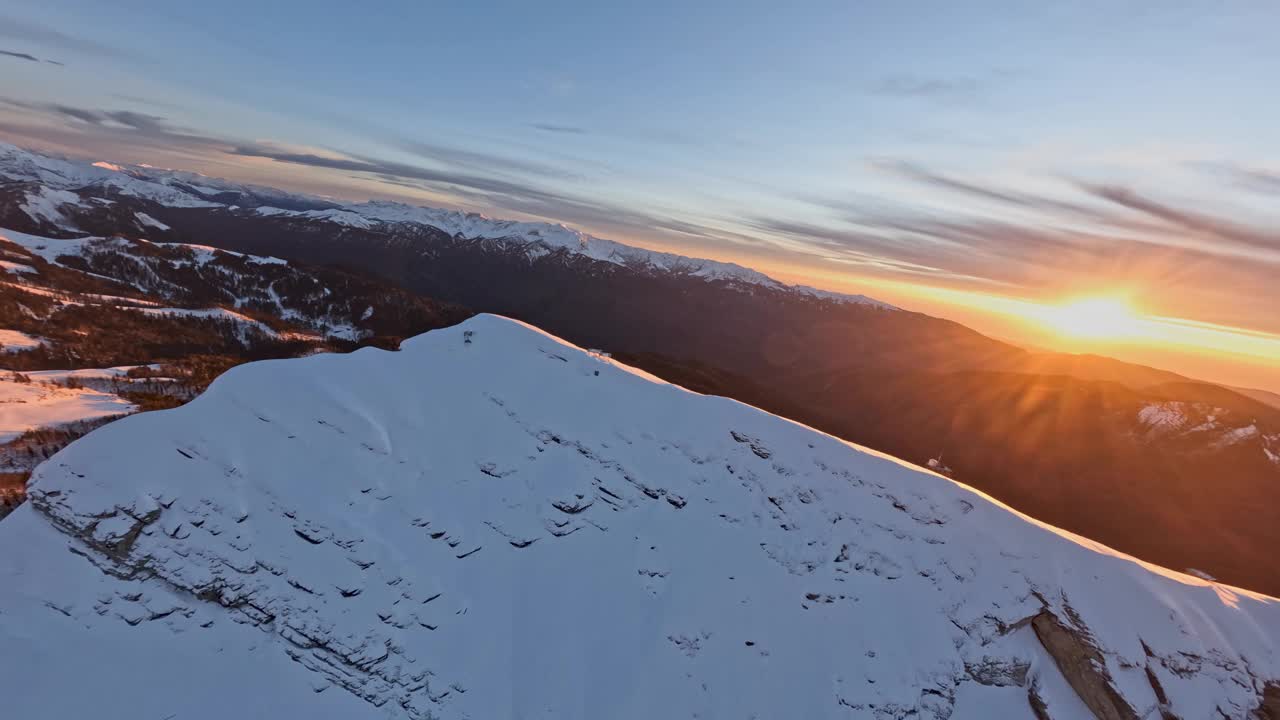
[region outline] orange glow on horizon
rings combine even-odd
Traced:
[[[1138,282],[1091,288],[1074,294],[1043,299],[1030,299],[1001,293],[1015,288],[993,285],[990,291],[930,284],[928,277],[914,280],[855,274],[810,265],[778,261],[777,256],[764,257],[744,248],[744,252],[708,251],[653,238],[627,237],[624,241],[635,246],[732,263],[759,270],[783,282],[808,285],[836,292],[867,295],[904,309],[955,321],[980,333],[1033,351],[1095,354],[1181,374],[1190,378],[1238,388],[1254,388],[1280,393],[1280,334],[1223,324],[1156,314],[1130,299],[1139,294],[1124,288],[1145,283]]]
[[[1116,297],[1087,297],[1069,301],[1059,305],[1046,307],[1035,319],[1065,338],[1089,340],[1119,340],[1133,338],[1141,333],[1141,319],[1127,299]]]
[[[956,321],[986,335],[1036,351],[1098,354],[1183,374],[1192,378],[1237,387],[1252,387],[1280,393],[1280,335],[1242,327],[1144,312],[1129,300],[1132,294],[1111,287],[1051,300],[1027,299],[1004,294],[878,277],[815,272],[812,268],[767,266],[757,262],[753,265],[788,282],[811,284],[836,291],[866,294],[907,309]]]

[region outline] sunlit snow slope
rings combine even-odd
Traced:
[[[0,524],[0,696],[13,718],[176,718],[736,718],[1245,718],[1277,694],[1280,608],[1269,598],[1154,569],[1031,521],[967,488],[733,401],[688,393],[508,319],[484,316],[407,341],[400,353],[375,350],[241,365],[184,408],[129,417],[76,442],[37,470],[28,503]]]

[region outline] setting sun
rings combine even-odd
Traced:
[[[1080,339],[1121,339],[1131,337],[1137,333],[1140,323],[1138,316],[1127,300],[1113,297],[1099,297],[1074,300],[1058,306],[1047,308],[1043,320],[1053,330],[1064,337]]]

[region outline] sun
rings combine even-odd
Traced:
[[[1058,334],[1067,338],[1087,340],[1109,340],[1129,338],[1135,336],[1139,327],[1139,318],[1132,306],[1126,299],[1115,297],[1095,297],[1074,300],[1048,308],[1043,318],[1044,323]]]

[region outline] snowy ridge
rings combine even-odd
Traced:
[[[61,226],[66,222],[57,208],[61,205],[76,205],[80,200],[75,191],[107,196],[97,200],[110,203],[110,196],[120,195],[148,200],[169,207],[198,208],[227,207],[226,203],[211,198],[224,194],[266,200],[328,206],[332,203],[271,188],[227,181],[190,172],[137,165],[125,165],[102,161],[91,163],[37,153],[0,141],[0,179],[38,183],[42,186],[31,192],[25,211],[33,217]],[[163,230],[168,228],[152,218],[139,218],[145,226]]]
[[[181,189],[170,186],[163,177],[150,179],[140,171],[107,163],[91,164],[43,155],[0,142],[0,178],[41,183],[43,187],[30,194],[26,212],[32,215],[60,225],[63,220],[57,206],[77,203],[81,200],[72,191],[91,187],[107,195],[118,194],[146,199],[171,207],[218,207],[218,203],[209,202]]]
[[[242,327],[242,337],[244,332],[256,332],[272,338],[289,337],[318,339],[318,337],[299,333],[280,333],[262,322],[237,312],[220,307],[196,309],[165,307],[142,307],[138,308],[121,308],[135,310],[144,314],[166,316],[192,317],[196,318],[225,320],[233,322]]]
[[[268,216],[286,216],[320,219],[366,230],[378,223],[410,223],[433,227],[459,238],[502,240],[524,245],[533,258],[559,249],[595,260],[621,265],[635,266],[710,280],[735,282],[792,292],[820,299],[853,304],[861,304],[892,310],[893,306],[862,295],[849,295],[798,285],[786,285],[758,271],[735,264],[649,250],[595,237],[562,224],[493,219],[477,213],[426,207],[386,201],[369,201],[334,209],[299,212],[267,207],[256,208],[256,213]]]
[[[1248,718],[1268,697],[1280,701],[1280,607],[1274,599],[1153,567],[1031,520],[962,485],[732,401],[689,393],[509,319],[481,316],[404,342],[400,353],[375,350],[241,365],[181,409],[135,416],[95,431],[38,468],[28,503],[0,524],[0,543],[25,548],[0,559],[0,694],[17,717],[181,717],[185,720],[283,715],[316,718],[1010,718]]]
[[[57,259],[63,256],[75,256],[86,257],[96,252],[127,249],[131,246],[131,241],[120,237],[102,237],[90,236],[66,239],[51,238],[0,228],[0,240],[11,242],[49,263],[64,267]],[[222,254],[244,259],[249,262],[259,264],[288,265],[287,261],[275,257],[251,255],[202,245],[178,243],[156,243],[140,238],[139,243],[169,248],[182,248],[190,251],[194,258],[193,263],[203,266],[215,260]],[[7,263],[3,268],[14,263]]]

